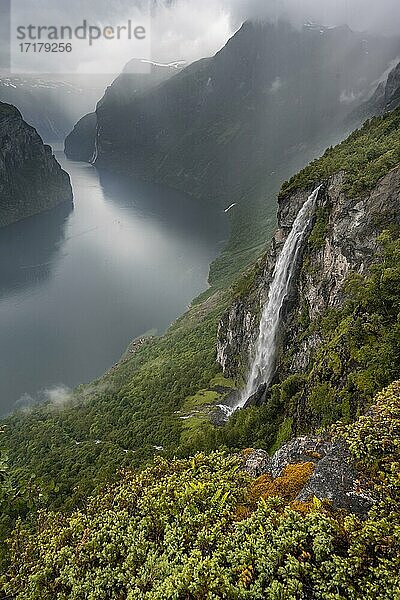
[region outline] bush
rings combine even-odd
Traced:
[[[282,476],[273,481],[267,475],[253,482],[239,469],[242,458],[218,453],[196,455],[193,459],[168,461],[159,458],[141,473],[127,471],[120,473],[120,481],[89,500],[83,508],[69,515],[44,511],[40,513],[34,530],[19,522],[10,542],[11,568],[3,583],[5,591],[17,600],[113,599],[186,600],[300,600],[308,598],[319,600],[384,600],[400,597],[400,499],[393,483],[399,480],[400,440],[400,382],[378,395],[376,407],[351,426],[337,425],[333,434],[346,438],[361,467],[372,478],[373,492],[380,499],[365,520],[333,510],[327,503],[315,500],[305,504],[291,501],[311,475],[313,466],[309,463],[288,466]]]

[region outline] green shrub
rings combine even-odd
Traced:
[[[400,450],[400,383],[396,383],[377,397],[375,409],[351,426],[336,425],[334,434],[346,438],[361,467],[371,479],[378,501],[366,520],[335,511],[327,503],[315,500],[304,504],[291,501],[312,473],[313,464],[293,465],[274,481],[265,476],[253,482],[239,469],[242,458],[219,453],[196,455],[193,459],[168,461],[158,458],[142,472],[123,471],[120,480],[89,500],[84,507],[71,515],[42,511],[33,529],[18,523],[10,541],[11,567],[3,582],[5,592],[18,600],[114,599],[185,600],[301,600],[305,598],[320,600],[385,600],[398,598],[400,590],[400,500],[398,491]]]
[[[344,172],[346,177],[345,193],[351,197],[356,197],[367,192],[376,184],[378,180],[399,164],[400,160],[400,108],[381,117],[376,117],[366,122],[361,129],[355,131],[344,141],[336,147],[328,149],[322,157],[312,162],[304,169],[282,185],[281,195],[285,196],[296,190],[309,188],[339,172]]]

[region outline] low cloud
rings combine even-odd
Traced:
[[[309,20],[327,26],[334,26],[346,24],[355,30],[362,31],[366,30],[386,34],[398,34],[400,18],[400,4],[398,0],[353,0],[226,0],[226,4],[229,9],[233,23],[237,25],[247,19],[260,19],[274,21],[281,19],[287,19],[295,25],[300,26]]]
[[[40,404],[49,404],[55,408],[63,408],[73,397],[73,393],[71,389],[63,384],[60,384],[56,386],[42,390],[33,395],[28,393],[23,394],[20,399],[16,403],[16,409],[29,410]]]

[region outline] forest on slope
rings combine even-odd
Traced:
[[[396,490],[398,389],[395,385],[378,398],[379,427],[372,423],[374,416],[360,417],[373,403],[374,394],[400,377],[398,318],[400,308],[399,213],[375,222],[378,250],[367,273],[350,277],[342,304],[313,323],[305,321],[303,327],[319,328],[323,342],[306,372],[284,378],[273,386],[267,404],[238,411],[223,428],[212,425],[205,412],[192,416],[193,408],[211,405],[242,381],[224,378],[216,361],[217,323],[232,303],[253,293],[263,260],[227,291],[210,290],[159,339],[150,340],[96,383],[76,390],[73,402],[60,410],[50,405],[38,407],[28,414],[16,413],[4,421],[1,439],[9,454],[2,464],[2,533],[6,538],[21,517],[9,543],[23,553],[4,580],[17,598],[61,598],[73,592],[84,599],[89,584],[84,577],[90,563],[97,582],[92,598],[112,597],[175,598],[259,598],[261,593],[273,598],[305,598],[309,586],[316,598],[356,598],[355,584],[365,586],[365,598],[385,598],[398,592],[396,534],[398,508]],[[268,496],[285,495],[292,485],[287,482],[260,495],[266,500],[249,500],[251,485],[237,473],[237,459],[209,451],[258,447],[274,450],[293,435],[288,411],[304,388],[319,419],[306,426],[309,433],[341,419],[340,434],[345,436],[380,497],[366,521],[337,512],[326,504],[284,507],[296,497],[270,501]],[[330,150],[282,189],[315,185],[338,170],[345,173],[346,194],[366,196],[399,164],[399,110],[371,120],[344,143]],[[182,493],[181,508],[190,520],[186,523],[167,512],[161,530],[142,533],[142,525],[125,511],[143,487],[143,509],[156,517],[164,495]],[[112,544],[118,558],[135,545],[135,535],[144,536],[142,554],[138,554],[115,583],[104,533],[110,518],[105,506],[114,506],[114,493],[122,503]],[[160,570],[163,584],[159,587],[147,562],[151,546],[157,571],[175,546],[170,531],[197,541],[181,555],[172,572]],[[270,532],[263,543],[281,539],[285,530],[293,546],[273,547],[272,568],[258,558],[259,526]],[[317,216],[307,244],[311,249],[320,247],[326,234],[324,215]],[[194,516],[199,507],[217,529],[206,542]],[[226,544],[226,526],[232,536],[232,560],[219,558],[219,535]],[[236,561],[236,547],[249,526],[247,554]],[[364,181],[361,192],[351,187],[361,173]],[[207,453],[187,462],[182,458],[200,450]],[[213,482],[213,495],[197,473]],[[156,447],[166,457],[152,462]],[[141,475],[129,470],[151,464]],[[101,491],[87,504],[87,496],[96,488]],[[5,568],[10,558],[9,549],[2,555]],[[202,557],[196,576],[190,569]],[[116,486],[104,491],[106,481],[114,481]],[[192,418],[180,419],[186,407]],[[93,530],[84,524],[88,520],[96,523]],[[80,505],[83,512],[67,516]],[[344,589],[337,583],[346,574]],[[170,462],[173,456],[181,456],[183,461]],[[171,584],[180,591],[171,596]],[[209,596],[200,595],[208,584]],[[153,510],[149,497],[156,498]],[[100,561],[98,552],[107,552]],[[367,571],[360,567],[367,561]]]
[[[399,566],[399,485],[400,273],[400,208],[400,109],[372,119],[284,184],[279,195],[279,230],[268,249],[264,241],[272,235],[271,203],[258,213],[265,189],[262,168],[244,195],[235,217],[229,246],[211,268],[210,286],[170,328],[163,337],[147,339],[96,382],[77,388],[69,402],[61,407],[50,403],[11,415],[1,423],[0,500],[1,567],[4,597],[18,600],[79,598],[228,599],[355,599],[383,599],[400,597]],[[243,387],[250,359],[248,342],[257,328],[276,259],[298,210],[311,191],[321,184],[321,194],[302,253],[295,286],[285,316],[274,378],[263,404],[236,411],[223,426],[215,420],[216,408]],[[299,493],[313,477],[315,452],[286,466],[282,473],[274,477],[267,471],[249,476],[241,468],[252,447],[273,453],[299,435],[338,441],[351,454],[351,467],[359,472],[360,486],[353,492],[372,501],[368,513],[359,515],[322,497],[299,499]],[[239,317],[231,330],[224,325],[232,312]],[[340,283],[332,266],[345,265]],[[216,359],[222,346],[227,358],[223,364]],[[251,321],[252,331],[243,330],[245,321]],[[246,215],[245,227],[240,227],[240,214]]]

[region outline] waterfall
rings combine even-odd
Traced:
[[[289,292],[292,279],[297,263],[302,242],[309,226],[310,221],[321,186],[319,186],[308,198],[299,212],[293,224],[292,228],[275,265],[272,282],[269,291],[268,300],[263,311],[260,323],[258,338],[247,383],[239,402],[235,409],[243,407],[251,396],[256,393],[261,384],[269,384],[272,377],[275,365],[275,352],[276,340],[280,322],[281,310]]]
[[[98,143],[99,127],[97,122],[96,126],[95,141],[95,145],[94,149],[93,154],[90,160],[90,164],[94,165],[98,157]]]

